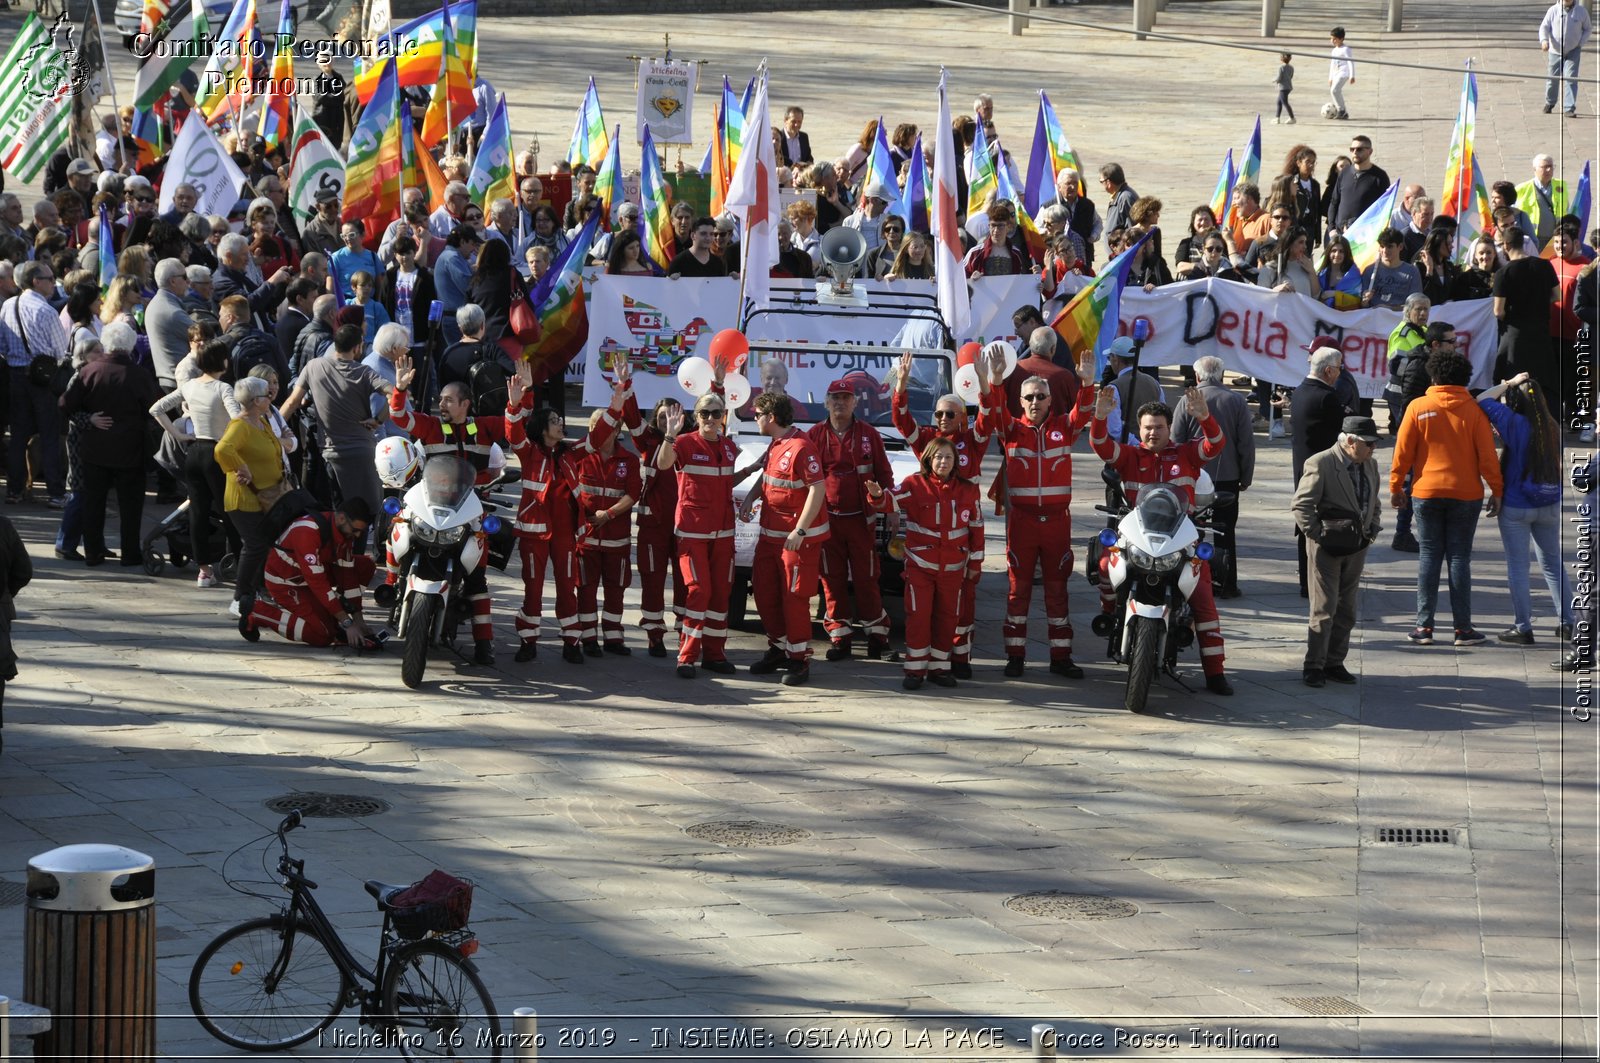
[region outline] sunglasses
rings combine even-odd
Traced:
[[[144,203],[152,203],[156,202],[155,197],[141,196],[134,197],[137,202]]]
[[[697,412],[697,418],[704,420],[719,420],[725,417],[725,410],[720,409],[701,411]]]
[[[956,418],[958,415],[955,411],[943,410],[936,410],[933,415],[934,418],[939,420]]]
[[[1025,403],[1041,402],[1045,401],[1049,398],[1048,394],[1033,394],[1031,395],[1025,395],[1021,396],[1021,401]]]
[[[1292,217],[1288,215],[1275,214],[1271,216],[1273,221],[1293,221]]]

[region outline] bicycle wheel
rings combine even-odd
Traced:
[[[394,1024],[394,1043],[406,1060],[442,1058],[500,1060],[504,1041],[496,1009],[474,966],[454,948],[436,940],[424,940],[398,948],[390,960],[382,989],[382,1004],[385,1018]]]
[[[329,1026],[341,1012],[350,985],[323,941],[307,924],[296,922],[293,936],[286,936],[287,922],[281,915],[248,921],[223,932],[204,949],[196,961],[189,982],[190,1003],[197,1020],[211,1035],[234,1047],[254,1051],[282,1050],[304,1043]]]

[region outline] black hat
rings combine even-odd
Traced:
[[[1364,416],[1349,416],[1344,418],[1341,427],[1342,433],[1354,436],[1370,444],[1376,444],[1380,438],[1374,419]]]

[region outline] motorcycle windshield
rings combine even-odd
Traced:
[[[1177,533],[1187,514],[1187,506],[1182,496],[1173,487],[1158,483],[1144,487],[1138,496],[1137,509],[1142,526],[1147,533],[1170,538]]]
[[[453,510],[459,508],[473,489],[476,474],[472,465],[464,459],[453,455],[440,455],[429,459],[424,469],[423,480],[428,506]]]

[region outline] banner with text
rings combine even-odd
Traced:
[[[1400,321],[1400,311],[1380,308],[1336,311],[1306,296],[1211,278],[1164,286],[1151,293],[1131,289],[1123,294],[1119,334],[1131,334],[1134,321],[1143,317],[1151,329],[1141,355],[1141,364],[1155,366],[1186,365],[1207,354],[1221,358],[1228,370],[1287,386],[1297,386],[1306,376],[1309,353],[1302,348],[1323,334],[1337,339],[1363,398],[1379,398],[1388,379],[1388,337]],[[1443,303],[1431,309],[1430,320],[1451,323],[1457,330],[1459,349],[1474,365],[1473,387],[1490,387],[1497,348],[1497,332],[1490,299]]]

